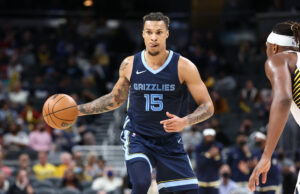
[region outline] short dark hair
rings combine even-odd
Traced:
[[[272,32],[276,33],[277,34],[289,36],[294,36],[294,38],[297,44],[299,44],[300,38],[300,23],[292,21],[287,21],[285,22],[279,23],[274,26],[272,30]],[[298,49],[300,50],[299,47]]]
[[[164,15],[163,13],[159,12],[152,12],[148,14],[143,17],[143,28],[146,21],[164,21],[165,24],[167,29],[169,29],[170,21],[169,17]]]

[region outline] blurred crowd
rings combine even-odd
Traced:
[[[90,101],[110,91],[117,76],[118,65],[124,57],[142,49],[142,42],[133,41],[127,29],[120,24],[119,26],[108,25],[104,18],[83,17],[79,20],[67,19],[65,23],[56,27],[40,26],[18,27],[8,20],[0,24],[0,30],[0,173],[0,193],[45,193],[49,191],[56,193],[57,189],[76,192],[100,191],[97,194],[117,194],[129,192],[127,177],[120,177],[111,165],[106,163],[102,157],[95,153],[82,153],[71,149],[76,145],[98,145],[103,142],[96,142],[96,128],[92,125],[99,116],[91,116],[78,119],[75,125],[65,130],[52,129],[43,120],[41,112],[44,101],[54,93],[65,93],[71,95],[78,104]],[[185,148],[190,157],[199,181],[201,193],[239,194],[249,192],[246,188],[251,171],[261,156],[265,143],[268,117],[272,100],[272,93],[270,85],[264,76],[265,46],[265,35],[251,39],[243,39],[234,45],[223,41],[227,38],[221,31],[191,30],[186,44],[180,46],[170,40],[168,46],[189,59],[196,65],[209,91],[215,107],[215,116],[206,122],[187,128],[182,134]],[[266,185],[260,185],[255,193],[264,193],[280,191],[284,194],[292,194],[300,164],[300,145],[297,138],[299,128],[290,117],[286,129],[286,133],[273,156],[271,169]],[[225,18],[226,14],[239,7],[242,1],[230,0],[224,7],[224,29],[237,25],[252,32],[253,23],[249,19],[243,20],[238,15]],[[280,1],[275,0],[268,9],[271,13],[280,10]],[[157,193],[154,171],[153,180],[149,194]],[[197,105],[189,96],[189,112],[193,111]],[[171,35],[176,32],[171,26]]]

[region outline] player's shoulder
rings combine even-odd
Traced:
[[[119,73],[120,77],[125,77],[129,80],[130,80],[129,78],[131,77],[131,73],[133,66],[133,64],[134,56],[126,56],[128,57],[124,58],[119,68]]]
[[[267,59],[265,64],[269,66],[273,66],[274,64],[278,65],[282,65],[289,61],[294,59],[296,56],[297,58],[297,56],[296,52],[281,52],[279,53],[278,53],[274,55],[268,59]]]
[[[120,66],[120,70],[122,71],[130,69],[130,68],[127,67],[131,67],[133,63],[134,57],[135,56],[126,56],[128,57],[124,58]]]
[[[187,58],[182,56],[180,56],[178,62],[179,69],[183,71],[189,71],[189,70],[193,71],[197,69],[196,65],[191,61]]]
[[[124,58],[122,63],[127,63],[132,64],[134,59],[134,56],[132,55],[130,56],[126,56],[128,57]]]

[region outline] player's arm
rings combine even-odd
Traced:
[[[209,118],[213,115],[214,111],[213,104],[207,89],[205,85],[201,79],[198,70],[194,64],[186,58],[180,57],[178,70],[179,72],[179,76],[181,83],[185,83],[194,99],[199,106],[194,112],[182,118],[180,118],[167,112],[167,115],[170,119],[162,121],[160,123],[164,125],[164,129],[168,132],[177,132],[181,131],[184,127],[198,123],[203,121]]]
[[[133,57],[128,57],[121,63],[119,71],[119,79],[110,93],[103,96],[88,103],[79,105],[78,108],[79,112],[79,116],[89,115],[94,114],[98,114],[110,111],[115,109],[121,106],[126,100],[128,96],[129,88],[130,84],[129,79],[131,73],[132,65],[132,61]]]
[[[204,83],[201,78],[197,68],[192,62],[188,60],[183,58],[182,60],[183,62],[182,69],[180,72],[181,75],[183,80],[186,84],[193,98],[198,105],[199,105],[195,111],[183,118],[186,120],[187,125],[192,125],[206,120],[212,116],[214,112],[214,110],[213,103],[206,87]]]
[[[266,62],[265,67],[266,74],[271,83],[272,87],[273,95],[273,100],[271,105],[268,130],[267,138],[263,156],[271,159],[274,150],[277,144],[285,125],[289,115],[292,101],[292,88],[291,77],[289,69],[288,64],[282,56],[278,55],[272,58]]]
[[[270,111],[268,130],[267,138],[265,147],[264,152],[259,162],[253,171],[251,176],[249,180],[249,189],[253,191],[255,190],[255,185],[259,185],[259,177],[262,173],[262,182],[265,183],[267,178],[267,173],[270,167],[270,161],[274,150],[282,133],[290,112],[290,108],[292,100],[292,87],[291,78],[289,69],[288,64],[284,58],[280,55],[276,55],[270,59],[265,62],[265,68],[266,74],[271,83],[272,87],[273,95],[273,99]]]

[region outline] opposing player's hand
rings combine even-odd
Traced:
[[[254,169],[250,177],[248,187],[253,193],[255,189],[255,187],[259,185],[259,178],[262,173],[262,183],[265,184],[267,180],[267,174],[270,168],[270,159],[263,157],[262,157],[255,168]]]
[[[166,112],[167,117],[169,117],[170,118],[159,122],[163,125],[165,131],[168,132],[181,132],[184,128],[184,127],[188,126],[186,119],[178,117],[178,116],[171,114],[168,112]]]

